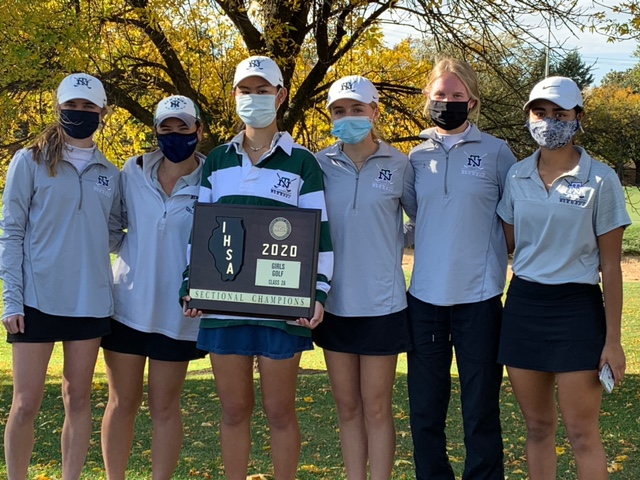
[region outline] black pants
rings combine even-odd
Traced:
[[[417,480],[454,480],[454,474],[447,456],[445,426],[451,390],[451,378],[450,373],[453,347],[455,350],[461,388],[461,398],[466,454],[463,480],[504,480],[503,449],[500,420],[499,398],[503,367],[496,361],[501,327],[502,307],[500,296],[481,302],[443,307],[425,303],[408,294],[408,311],[414,348],[408,355],[408,386],[410,409],[410,421],[414,447],[414,460]]]

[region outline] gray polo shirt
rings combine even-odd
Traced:
[[[540,177],[537,166],[539,151],[513,166],[509,172],[503,198],[498,207],[498,214],[505,222],[514,226],[516,245],[513,262],[514,274],[526,280],[544,284],[582,283],[596,285],[599,281],[599,254],[597,237],[618,228],[630,225],[631,221],[626,209],[624,193],[616,173],[608,166],[592,158],[580,147],[575,147],[581,154],[578,166],[555,180],[548,193]]]

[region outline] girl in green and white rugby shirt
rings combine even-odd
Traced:
[[[313,208],[322,210],[322,220],[315,314],[311,319],[302,318],[291,324],[286,322],[244,317],[216,315],[201,319],[198,347],[209,352],[222,407],[221,446],[227,479],[245,479],[251,446],[250,423],[254,403],[253,378],[253,357],[258,356],[263,402],[271,433],[271,449],[275,475],[278,480],[293,480],[296,475],[301,443],[295,407],[296,381],[301,351],[313,349],[310,331],[322,321],[324,304],[333,268],[333,256],[327,221],[323,185],[322,172],[313,154],[295,143],[288,133],[278,131],[276,116],[287,95],[280,70],[274,61],[266,57],[254,56],[242,61],[236,69],[233,91],[238,115],[247,127],[229,142],[214,149],[208,156],[204,166],[199,202]],[[286,192],[276,186],[281,178],[288,179]],[[196,316],[202,312],[186,310],[188,316]],[[182,299],[189,301],[183,288]]]

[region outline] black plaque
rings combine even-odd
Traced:
[[[192,238],[189,283],[190,308],[195,308],[204,312],[253,317],[265,317],[286,320],[312,317],[314,312],[321,217],[321,210],[286,207],[267,207],[263,206],[196,203]]]

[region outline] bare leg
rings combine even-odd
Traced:
[[[65,411],[65,417],[62,434],[62,473],[63,480],[75,480],[79,479],[87,454],[92,428],[91,403],[91,392],[92,382],[98,350],[100,345],[100,338],[87,340],[63,342],[64,356],[64,363],[62,389],[62,394]]]
[[[181,416],[180,399],[189,361],[173,362],[150,360],[148,384],[149,407],[153,425],[152,452],[152,462],[153,480],[170,480],[178,462],[183,440],[183,429]]]
[[[101,433],[102,451],[108,480],[124,480],[128,462],[134,438],[134,432],[135,418],[142,400],[143,390],[143,380],[146,358],[138,355],[125,354],[112,351],[104,350],[109,389],[109,399],[103,416]]]
[[[607,461],[599,430],[599,416],[602,394],[602,389],[597,376],[597,370],[562,373],[558,375],[558,392],[560,407],[567,432],[574,453],[578,471],[578,480],[604,480],[608,478]]]
[[[295,401],[298,370],[301,354],[297,353],[292,359],[273,360],[263,357],[258,357],[263,404],[270,428],[272,461],[276,480],[295,480],[299,461],[301,446],[300,430],[295,409]]]
[[[48,364],[53,350],[54,343],[16,343],[12,344],[13,376],[13,397],[11,407],[4,434],[5,459],[7,468],[7,475],[9,480],[22,480],[27,478],[28,469],[34,445],[34,420],[41,406]]]
[[[359,355],[323,350],[331,385],[331,390],[337,407],[342,454],[348,480],[367,480],[368,441],[361,394],[361,381],[360,374],[361,368]]]
[[[524,417],[527,429],[526,452],[529,480],[556,480],[557,460],[555,445],[555,437],[558,420],[555,398],[555,374],[543,372],[507,367],[510,381]]]
[[[396,446],[395,427],[392,412],[392,396],[397,360],[397,355],[381,356],[370,356],[362,355],[360,359],[360,387],[367,433],[369,463],[371,480],[390,480],[392,472]]]
[[[253,367],[253,357],[238,355],[220,355],[211,353],[210,357],[218,395],[221,401],[222,415],[220,431],[222,456],[227,480],[246,480],[251,444],[250,422],[254,406]]]

